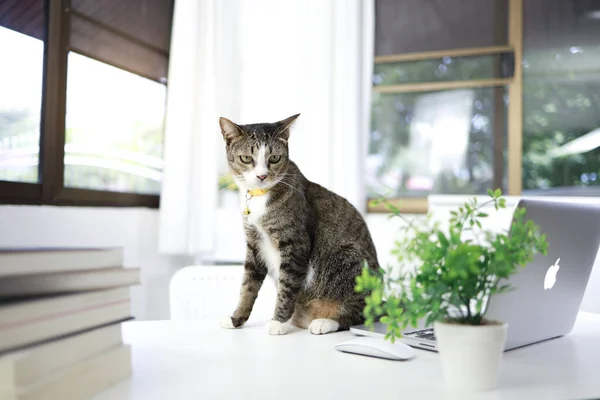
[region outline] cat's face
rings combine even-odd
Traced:
[[[239,125],[225,118],[219,120],[222,134],[226,144],[227,159],[231,172],[238,183],[249,189],[267,189],[278,183],[285,178],[289,161],[288,154],[288,143],[290,127],[299,115],[299,114],[274,123],[265,123],[245,125]]]

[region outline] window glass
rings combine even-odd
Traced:
[[[507,28],[508,0],[375,0],[375,14],[376,20],[375,33],[376,37],[375,50],[375,55],[383,55],[491,46],[507,44]]]
[[[525,194],[540,194],[573,195],[591,193],[600,188],[600,1],[544,0],[526,0],[524,4],[523,116],[523,190]]]
[[[39,153],[44,51],[45,21],[44,2],[39,0],[0,1],[0,151],[0,180],[34,183],[39,182]]]
[[[71,10],[70,43],[71,49],[79,53],[160,82],[166,82],[168,72],[168,58],[170,46],[173,0],[71,0]]]
[[[64,182],[65,187],[145,194],[160,194],[163,159],[164,122],[166,107],[166,93],[173,7],[173,0],[72,0],[70,16],[70,52],[68,56],[67,101]]]
[[[485,193],[489,187],[505,186],[505,134],[506,96],[504,87],[491,87],[418,93],[387,94],[373,93],[373,99],[369,150],[367,162],[367,192],[370,197],[386,196],[391,197],[422,197],[432,194],[472,194]]]
[[[374,86],[385,85],[426,82],[435,82],[503,78],[513,75],[510,60],[499,54],[497,55],[458,57],[447,57],[406,62],[390,63],[378,63],[374,65],[373,82]]]
[[[70,51],[68,59],[67,99],[64,183],[66,187],[149,194],[159,194],[163,162],[163,131],[166,100],[166,86],[151,80]]]

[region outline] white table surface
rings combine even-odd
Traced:
[[[222,330],[217,322],[170,321],[128,322],[123,325],[124,342],[132,345],[133,373],[131,379],[119,383],[97,396],[95,400],[137,399],[141,400],[218,399],[443,399],[600,399],[600,315],[581,312],[574,329],[569,335],[505,353],[499,387],[494,391],[475,394],[449,392],[444,388],[438,353],[419,350],[416,357],[408,361],[390,361],[339,352],[331,346],[353,336],[349,331],[319,336],[310,335],[306,330],[296,330],[284,336],[267,336],[263,323],[253,323],[240,330]]]

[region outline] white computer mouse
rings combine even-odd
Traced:
[[[336,349],[343,352],[394,360],[408,360],[415,356],[416,352],[413,348],[403,343],[397,341],[393,343],[382,338],[368,337],[358,337],[333,345]]]

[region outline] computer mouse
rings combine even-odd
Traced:
[[[413,358],[416,354],[415,349],[403,343],[397,341],[393,343],[382,338],[370,337],[358,337],[333,345],[336,349],[343,352],[381,358],[392,360],[407,360]]]

